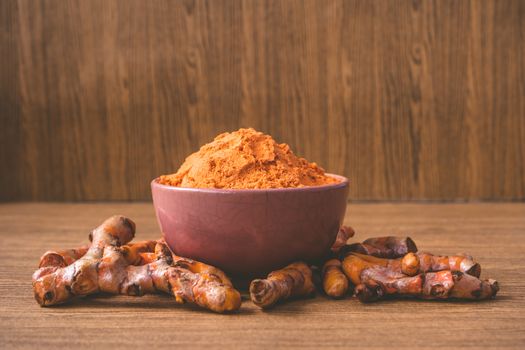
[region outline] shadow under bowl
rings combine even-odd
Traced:
[[[269,189],[205,189],[176,187],[159,184],[157,178],[151,182],[153,201],[158,221],[165,240],[175,254],[204,262],[218,267],[230,274],[240,277],[260,276],[295,261],[305,261],[314,263],[326,255],[335,239],[345,214],[348,192],[348,179],[340,175],[326,174],[339,180],[336,184],[309,187]]]

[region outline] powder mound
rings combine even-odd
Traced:
[[[158,182],[162,184],[181,187],[230,189],[249,189],[282,188],[315,186],[338,183],[337,179],[325,175],[324,170],[317,165],[295,155],[287,144],[279,144],[270,136],[257,131],[251,128],[220,134],[210,143],[204,145],[196,152],[187,157],[185,161],[175,174],[160,176]]]

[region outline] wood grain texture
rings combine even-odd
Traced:
[[[116,213],[128,215],[137,222],[137,239],[153,239],[159,236],[152,204],[0,204],[0,294],[4,297],[0,306],[0,347],[5,348],[162,348],[375,348],[468,348],[519,349],[525,347],[525,264],[523,258],[525,247],[525,204],[372,204],[350,205],[345,222],[356,229],[358,239],[389,233],[410,234],[420,249],[442,254],[462,252],[470,252],[482,265],[482,276],[496,278],[502,286],[496,300],[484,302],[443,302],[406,300],[388,301],[365,305],[353,299],[334,301],[320,295],[313,299],[289,302],[264,313],[245,299],[239,313],[234,315],[217,315],[188,306],[175,305],[169,296],[153,295],[141,297],[89,297],[58,307],[42,308],[33,300],[30,277],[42,253],[49,249],[72,247],[87,241],[87,233],[106,217]]]
[[[6,0],[0,2],[1,27],[0,54],[0,200],[129,200],[150,198],[149,180],[163,173],[175,172],[186,156],[219,133],[250,125],[290,144],[297,153],[335,173],[346,174],[352,181],[351,198],[361,200],[386,200],[525,199],[525,2],[520,0],[446,1],[185,1],[118,1]]]

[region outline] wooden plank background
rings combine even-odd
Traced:
[[[358,200],[388,200],[525,199],[525,2],[520,0],[492,1],[125,1],[2,0],[0,6],[0,200],[136,200],[149,199],[149,181],[157,175],[175,171],[186,156],[218,133],[250,125],[290,144],[297,153],[351,179],[351,198]]]

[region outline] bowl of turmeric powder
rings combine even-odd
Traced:
[[[313,262],[327,255],[342,223],[346,208],[348,192],[348,179],[342,176],[327,173],[319,166],[295,155],[287,144],[279,144],[270,136],[250,128],[222,134],[188,157],[176,173],[158,177],[151,182],[152,195],[157,218],[167,244],[177,254],[217,266],[234,275],[245,277],[261,275],[297,260]]]

